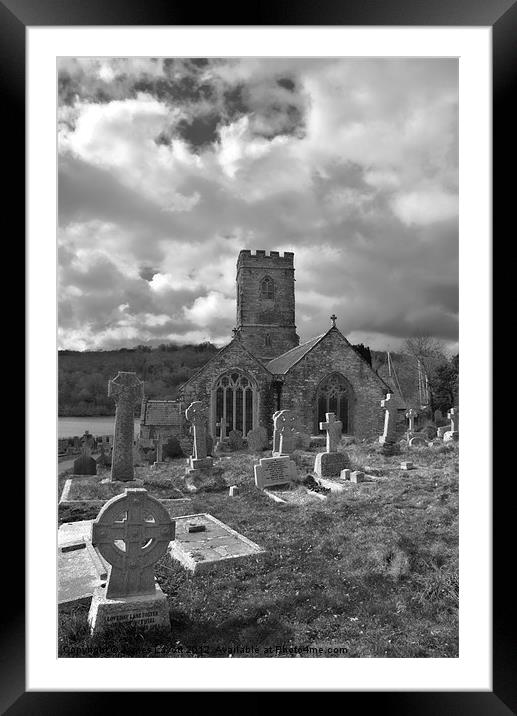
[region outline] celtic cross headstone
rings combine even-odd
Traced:
[[[105,504],[92,526],[92,543],[104,559],[112,565],[106,586],[97,588],[93,596],[88,619],[92,632],[103,629],[108,625],[124,622],[143,627],[158,625],[170,627],[166,597],[154,578],[154,565],[166,553],[170,541],[175,538],[175,525],[164,506],[144,489],[126,489],[124,494],[116,496]]]

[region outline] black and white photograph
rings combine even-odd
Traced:
[[[58,657],[456,659],[459,655],[459,411],[459,66],[458,57],[132,57],[62,56],[57,58],[58,246]]]

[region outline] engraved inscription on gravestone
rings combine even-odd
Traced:
[[[275,485],[287,484],[296,481],[297,476],[295,463],[287,456],[275,458],[262,458],[259,462],[259,464],[254,466],[255,482],[256,486],[260,489]]]

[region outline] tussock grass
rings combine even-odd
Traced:
[[[327,499],[298,505],[274,503],[253,485],[253,465],[259,457],[239,452],[217,462],[225,467],[224,480],[241,487],[239,498],[229,498],[226,491],[194,494],[191,503],[170,506],[172,516],[206,511],[268,550],[264,556],[230,564],[193,576],[166,556],[156,567],[157,578],[169,599],[172,634],[157,630],[139,634],[127,627],[90,640],[85,626],[88,609],[82,608],[60,616],[60,654],[85,656],[170,657],[229,657],[249,658],[336,657],[456,657],[458,653],[458,445],[404,449],[401,455],[386,457],[377,453],[375,444],[356,444],[345,446],[352,464],[361,470],[366,466],[383,471],[377,481],[360,484]],[[169,471],[174,485],[180,485],[185,462],[174,460]],[[300,464],[309,470],[315,455],[299,450]],[[400,461],[411,458],[417,469],[407,472],[400,470]],[[88,519],[86,513],[68,513],[68,519]]]

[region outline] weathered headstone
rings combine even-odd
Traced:
[[[229,434],[228,439],[231,450],[236,451],[242,450],[244,446],[242,435],[242,431],[238,430],[232,430]]]
[[[459,437],[459,408],[453,408],[448,411],[447,416],[451,422],[449,431],[445,432],[444,437],[443,435],[444,442],[453,441],[458,441]]]
[[[240,491],[238,486],[234,485],[229,487],[229,496],[231,497],[238,496]]]
[[[342,470],[340,474],[340,478],[343,480],[350,480],[351,470],[348,468],[346,468]]]
[[[282,411],[277,411],[272,415],[273,427],[272,454],[274,456],[279,454],[280,448],[280,434],[277,428],[276,420]]]
[[[207,427],[206,412],[201,401],[194,401],[187,409],[185,413],[186,419],[190,422],[192,427],[193,441],[192,455],[189,459],[189,466],[186,471],[185,478],[185,486],[191,492],[195,492],[204,484],[208,482],[213,482],[213,487],[219,489],[227,486],[221,476],[222,469],[213,466],[213,458],[207,455],[206,425]]]
[[[409,461],[405,461],[401,463],[401,469],[406,470],[414,469],[414,465],[413,462]]]
[[[295,446],[295,436],[297,416],[292,410],[286,409],[276,412],[273,417],[274,431],[278,437],[278,451],[273,450],[273,457],[289,456],[294,452]]]
[[[255,485],[260,489],[264,489],[272,486],[288,484],[296,481],[297,477],[296,466],[294,462],[287,455],[285,456],[266,458],[261,458],[258,465],[254,466]]]
[[[109,381],[108,395],[115,400],[116,405],[115,428],[112,460],[111,481],[130,481],[134,479],[133,447],[134,435],[134,407],[136,403],[141,401],[143,397],[143,382],[139,380],[134,372],[119,372],[115,378]]]
[[[90,456],[95,446],[95,440],[94,438],[87,429],[84,434],[80,439],[82,454],[87,457]]]
[[[335,477],[339,476],[348,463],[348,456],[344,453],[336,451],[341,439],[342,425],[342,421],[336,421],[334,413],[326,413],[326,422],[320,422],[320,429],[326,430],[326,452],[318,453],[315,458],[314,471],[318,477]]]
[[[155,440],[156,448],[156,459],[152,466],[153,469],[157,469],[163,466],[164,464],[163,454],[164,450],[164,441],[163,437],[160,433],[156,441]]]
[[[379,439],[379,443],[384,444],[390,444],[395,442],[396,432],[396,425],[397,407],[394,394],[388,393],[385,399],[381,401],[381,407],[385,408],[384,430],[383,435]]]
[[[450,431],[450,425],[446,425],[438,428],[437,429],[437,437],[439,438],[443,438],[446,433],[446,432]]]
[[[365,481],[365,476],[364,472],[360,471],[352,471],[350,475],[350,481],[353,483],[360,483]]]
[[[106,453],[105,443],[101,441],[100,448],[100,455],[96,461],[97,465],[101,467],[107,467],[111,466],[111,456]],[[109,448],[108,451],[109,454]]]
[[[259,426],[253,429],[248,432],[247,436],[248,450],[255,453],[263,452],[267,446],[267,432],[264,426]]]
[[[82,454],[81,456],[74,461],[73,468],[73,473],[76,475],[96,475],[97,469],[97,465],[96,461],[93,457]]]
[[[88,618],[92,634],[102,631],[106,626],[128,623],[144,628],[157,625],[170,628],[168,603],[165,595],[154,578],[154,564],[166,553],[169,543],[175,537],[175,525],[164,506],[156,499],[150,496],[145,489],[126,489],[125,493],[109,500],[101,510],[92,527],[92,542],[104,559],[112,565],[106,586],[97,588],[94,592]]]
[[[408,443],[409,447],[423,447],[427,446],[427,441],[423,436],[419,435],[415,435],[409,439]]]

